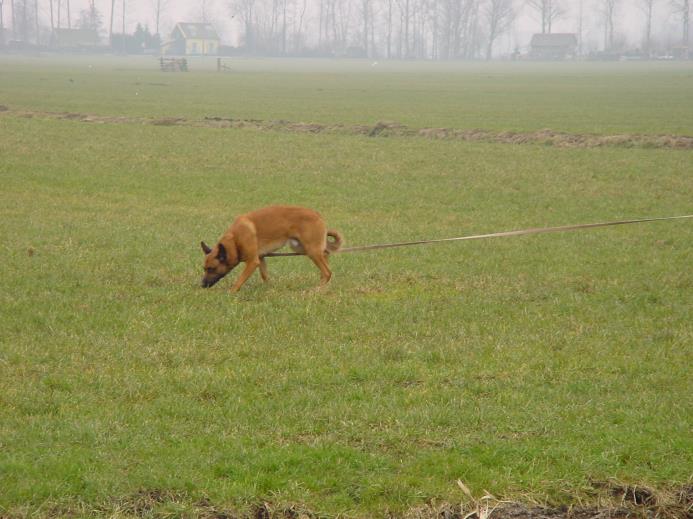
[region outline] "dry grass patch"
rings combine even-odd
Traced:
[[[0,113],[26,118],[39,118],[65,120],[102,124],[148,124],[156,126],[184,126],[218,128],[251,129],[265,131],[277,131],[306,134],[364,135],[370,137],[417,137],[429,139],[521,145],[530,144],[552,146],[560,148],[595,148],[608,147],[678,149],[693,149],[693,137],[682,135],[653,135],[631,134],[607,135],[565,133],[547,129],[531,132],[494,131],[481,129],[465,130],[450,128],[413,128],[396,122],[386,121],[379,121],[373,126],[364,125],[324,124],[312,122],[295,122],[280,120],[238,119],[215,116],[210,116],[203,119],[189,119],[182,117],[163,117],[155,118],[116,116],[105,116],[68,112],[16,111],[3,107]]]

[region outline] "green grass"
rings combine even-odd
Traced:
[[[304,258],[271,259],[269,285],[254,276],[236,296],[228,294],[229,279],[209,291],[198,288],[203,269],[199,240],[214,241],[238,213],[270,203],[294,203],[314,207],[354,245],[634,217],[691,213],[692,152],[637,149],[567,149],[438,141],[119,124],[94,124],[0,116],[0,286],[0,513],[50,515],[52,506],[91,510],[142,490],[165,490],[239,509],[265,499],[282,507],[294,503],[330,516],[399,513],[432,500],[461,501],[458,477],[480,496],[485,489],[499,497],[545,499],[562,503],[589,502],[591,482],[612,478],[662,488],[687,482],[693,473],[690,391],[693,227],[685,221],[334,256],[332,285],[317,292],[318,270]],[[42,96],[42,86],[21,93],[1,81],[2,102],[14,108],[138,113],[142,106],[118,105],[109,95],[99,99],[86,86],[79,100],[56,91],[54,100]],[[277,103],[289,71],[268,72],[264,62],[244,62],[249,71],[226,79],[204,73],[165,77],[172,82],[238,81],[248,89],[256,73],[273,77]],[[67,74],[62,67],[37,68],[5,59],[15,89],[22,78],[40,74],[57,83]],[[180,112],[159,104],[160,113],[199,113],[186,84],[175,84],[170,95],[180,92]],[[228,94],[229,104],[249,95],[248,114],[271,118],[269,105],[260,110],[257,91]],[[667,106],[651,129],[656,133],[685,122],[666,117],[682,107]],[[393,118],[424,121],[428,116],[403,103]],[[618,119],[611,111],[593,123],[606,130]],[[339,123],[342,108],[337,101],[325,118]],[[295,119],[307,119],[309,105],[295,105]],[[373,116],[352,106],[351,120]],[[120,74],[105,73],[98,81],[122,81]],[[355,71],[349,82],[370,81]],[[211,104],[226,100],[219,91]]]
[[[693,135],[693,65],[689,63],[543,64],[530,63],[478,64],[442,63],[373,63],[364,61],[249,60],[229,59],[233,72],[220,75],[214,71],[215,60],[192,59],[190,74],[160,73],[154,57],[131,59],[92,56],[67,60],[35,59],[31,61],[0,57],[0,102],[12,107],[36,110],[153,116],[160,115],[194,117],[215,116],[329,123],[372,124],[379,120],[395,121],[414,127],[448,127],[470,129],[529,131],[548,128],[557,131],[604,134],[633,133],[667,133]]]

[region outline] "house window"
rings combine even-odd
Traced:
[[[192,42],[191,51],[192,54],[197,54],[198,52],[198,47],[197,42]]]

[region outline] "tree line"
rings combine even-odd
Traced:
[[[226,2],[231,14],[241,22],[241,46],[251,53],[280,55],[290,53],[300,54],[349,55],[386,59],[466,59],[491,58],[498,40],[513,30],[520,13],[529,14],[536,22],[536,32],[552,33],[557,22],[569,22],[579,39],[583,38],[587,18],[604,32],[600,50],[609,51],[623,50],[624,42],[617,32],[619,21],[627,10],[638,10],[643,23],[642,39],[638,44],[647,55],[651,51],[653,35],[653,21],[656,15],[677,18],[681,27],[680,46],[689,47],[690,0],[231,0]]]
[[[689,48],[691,0],[196,0],[188,3],[195,11],[195,21],[215,23],[220,13],[237,22],[240,31],[239,44],[242,52],[259,55],[299,55],[364,57],[379,59],[431,59],[438,60],[491,58],[499,40],[513,29],[520,13],[530,14],[535,21],[537,33],[553,33],[556,23],[569,21],[581,43],[587,19],[602,32],[601,50],[617,51],[625,44],[618,34],[619,20],[627,10],[638,9],[642,23],[642,38],[638,44],[648,56],[653,49],[653,21],[656,16],[667,16],[676,20],[682,29],[677,39],[683,48]],[[49,12],[45,32],[64,27],[77,27],[103,31],[111,43],[118,34],[125,35],[127,0],[108,0],[105,17],[97,8],[95,0],[87,0],[87,7],[74,14],[70,0],[0,0],[0,33],[6,34],[4,12],[9,3],[11,35],[14,39],[40,42],[42,33],[39,9]],[[171,6],[171,0],[148,0],[153,38],[160,41],[161,17]]]

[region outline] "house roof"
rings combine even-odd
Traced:
[[[207,39],[220,40],[219,36],[213,25],[205,23],[187,23],[181,22],[176,25],[185,39],[192,38]]]
[[[572,47],[578,45],[577,36],[573,33],[552,33],[550,34],[534,34],[531,41],[531,47]]]

